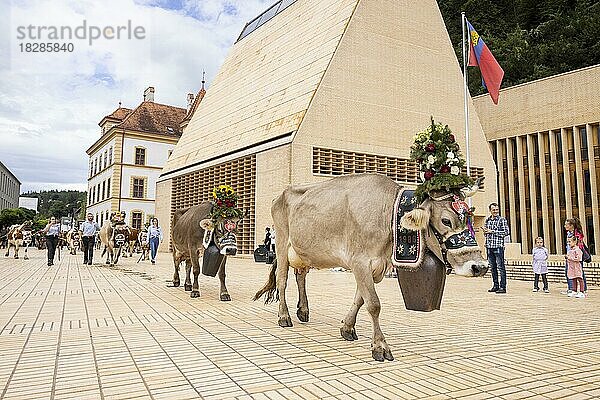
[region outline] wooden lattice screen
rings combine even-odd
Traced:
[[[176,210],[197,205],[206,200],[212,200],[212,191],[214,187],[223,184],[228,184],[235,190],[239,197],[237,206],[248,211],[248,216],[241,221],[238,232],[238,248],[239,254],[252,254],[254,249],[255,227],[255,194],[256,172],[256,159],[254,154],[237,159],[173,178],[172,188],[171,217]]]
[[[315,147],[313,147],[313,153],[312,168],[313,174],[332,176],[344,175],[356,173],[379,173],[387,176],[397,182],[417,184],[421,182],[418,167],[416,163],[409,159],[339,150]],[[477,167],[471,167],[471,176],[475,179],[484,176],[484,169]],[[483,183],[480,188],[484,189]]]

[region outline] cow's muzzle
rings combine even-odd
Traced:
[[[237,254],[237,247],[233,246],[226,246],[222,248],[221,249],[220,253],[223,255],[234,256]]]
[[[235,234],[231,232],[220,238],[218,247],[220,248],[220,253],[223,255],[236,255],[237,251],[237,239]]]
[[[475,277],[483,276],[487,273],[488,267],[487,263],[481,261],[477,261],[469,260],[465,262],[460,266],[455,269],[455,273],[462,276]]]

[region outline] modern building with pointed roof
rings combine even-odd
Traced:
[[[181,124],[185,118],[190,118],[188,109],[158,103],[154,102],[154,87],[145,89],[143,102],[133,109],[122,107],[120,103],[118,108],[100,121],[101,137],[86,151],[89,157],[88,198],[87,211],[92,213],[98,223],[104,222],[112,211],[125,211],[128,224],[134,227],[139,227],[155,214],[155,193],[156,181],[181,135],[182,131]]]
[[[240,194],[240,206],[250,211],[241,227],[240,252],[248,254],[263,240],[264,227],[271,225],[270,209],[271,201],[289,185],[319,181],[343,174],[374,172],[384,174],[402,184],[414,187],[420,180],[417,165],[409,160],[410,146],[415,134],[428,126],[431,117],[450,126],[465,150],[462,74],[436,1],[280,0],[245,26],[203,99],[201,108],[194,114],[159,179],[157,213],[164,221],[176,209],[188,207],[210,198],[210,190],[216,185],[225,183],[233,186]],[[485,176],[485,186],[475,198],[476,213],[480,219],[487,213],[487,205],[496,200],[496,175],[494,163],[480,123],[470,100],[470,139],[472,176]]]

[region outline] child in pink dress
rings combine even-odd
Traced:
[[[569,249],[565,257],[567,264],[567,277],[573,281],[573,291],[569,295],[570,297],[585,298],[582,274],[583,274],[581,264],[583,252],[578,245],[579,240],[575,235],[567,237],[567,242],[569,246]],[[579,286],[580,291],[577,290]]]

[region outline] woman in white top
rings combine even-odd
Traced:
[[[48,258],[48,266],[52,266],[59,237],[60,231],[60,223],[58,223],[56,219],[53,215],[50,219],[50,221],[42,231],[46,236],[46,242]]]
[[[152,264],[155,264],[155,260],[157,252],[158,247],[163,238],[162,230],[158,225],[158,218],[151,218],[150,225],[148,229],[147,239],[147,243],[149,244],[151,252],[151,260]]]

